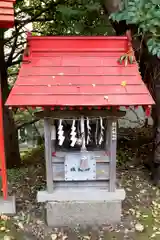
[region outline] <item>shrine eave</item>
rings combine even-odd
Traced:
[[[81,108],[86,107],[92,108],[96,106],[100,108],[108,107],[131,106],[149,106],[155,104],[147,88],[141,78],[136,61],[127,64],[118,62],[122,55],[127,54],[130,50],[132,55],[128,57],[134,57],[134,53],[130,46],[131,44],[126,36],[118,37],[43,37],[35,37],[29,36],[27,49],[26,49],[16,83],[13,87],[6,103],[7,106],[20,107],[40,107],[59,108],[63,109],[71,107]]]
[[[1,0],[0,3],[0,28],[4,28],[5,29],[14,27],[14,6],[13,6],[16,1],[17,0]]]

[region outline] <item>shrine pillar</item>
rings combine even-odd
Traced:
[[[6,160],[5,155],[4,136],[3,116],[3,107],[2,94],[1,81],[3,81],[3,79],[1,79],[1,68],[0,71],[0,173],[2,186],[1,187],[2,193],[2,197],[0,197],[0,214],[13,214],[16,212],[15,201],[15,197],[13,196],[8,196],[8,188],[7,177]],[[15,2],[15,0],[9,0],[11,1],[3,0],[5,1],[0,1],[0,29],[5,29],[9,28],[14,27],[14,9],[13,5]]]

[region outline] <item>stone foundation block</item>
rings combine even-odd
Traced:
[[[7,214],[12,215],[16,213],[15,197],[14,196],[10,196],[6,199],[8,200],[4,200],[3,198],[0,198],[0,214]]]
[[[88,202],[80,202],[77,201],[73,202],[48,202],[46,207],[47,211],[47,223],[49,226],[56,227],[63,227],[65,226],[74,227],[78,225],[83,226],[81,227],[88,226],[95,226],[110,223],[116,223],[120,222],[121,218],[121,201],[109,202],[100,201],[98,202],[92,201]]]

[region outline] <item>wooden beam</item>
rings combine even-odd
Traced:
[[[110,128],[109,133],[110,131],[110,137],[111,135],[110,140],[110,172],[109,176],[110,174],[109,190],[110,192],[114,192],[116,189],[116,160],[117,144],[117,124],[116,120],[113,119],[111,123],[110,121],[111,124],[109,124]]]
[[[0,166],[2,181],[2,186],[3,196],[4,200],[7,200],[8,196],[8,190],[7,177],[6,160],[5,152],[4,135],[4,127],[3,116],[3,112],[2,95],[2,89],[0,84]],[[0,81],[1,79],[1,74],[0,76]]]
[[[0,1],[0,7],[3,8],[11,8],[12,10],[13,6],[13,1],[8,2],[4,1]]]
[[[79,111],[75,110],[71,111],[67,110],[60,111],[58,110],[54,111],[46,110],[47,111],[43,111],[35,113],[35,116],[39,118],[42,118],[49,117],[57,119],[70,118],[80,118],[82,116],[86,116],[91,118],[100,117],[114,117],[112,116],[119,118],[125,116],[126,112],[124,111],[122,111],[116,110],[112,112],[108,110],[81,110]]]
[[[0,15],[5,15],[9,16],[7,15],[11,16],[9,15],[14,16],[14,9],[13,8],[9,9],[10,8],[3,9],[5,8],[0,8]]]
[[[109,14],[119,11],[121,2],[121,0],[103,0],[103,2]]]
[[[46,173],[47,187],[47,191],[50,193],[54,192],[53,191],[53,178],[52,161],[52,153],[51,140],[51,136],[50,125],[48,119],[44,119],[44,128],[45,144],[45,153],[46,169]]]
[[[110,144],[111,134],[110,127],[111,129],[110,125],[111,127],[112,120],[110,119],[106,119],[105,136],[106,134],[105,143],[105,150],[108,152],[110,152],[111,148]]]

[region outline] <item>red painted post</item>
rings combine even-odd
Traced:
[[[7,178],[6,166],[5,155],[4,138],[4,134],[3,121],[3,113],[2,100],[2,96],[1,85],[0,87],[0,158],[1,172],[2,182],[2,186],[3,196],[4,200],[6,200],[8,196],[8,193]]]
[[[3,107],[1,83],[0,85],[0,166],[1,170],[2,186],[3,196],[4,200],[6,200],[8,196],[7,177],[6,167],[5,154],[4,137],[3,118]],[[1,8],[6,10],[7,14],[6,16],[3,13],[3,10],[0,14],[0,28],[10,28],[14,26],[14,17],[13,4],[15,4],[16,0],[6,0],[2,1],[0,0],[1,4],[0,5]],[[8,16],[8,20],[6,20],[6,17],[7,16]],[[0,83],[1,81],[1,76],[0,78]]]

